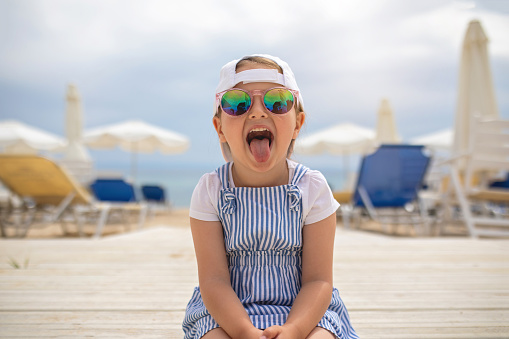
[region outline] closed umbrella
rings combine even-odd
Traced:
[[[83,121],[81,99],[77,87],[71,84],[68,87],[66,98],[66,122],[65,127],[68,144],[64,151],[63,160],[64,162],[85,163],[91,162],[91,158],[88,152],[82,142],[82,135]]]
[[[376,138],[377,144],[389,144],[400,143],[401,139],[398,134],[395,121],[393,112],[388,100],[389,99],[382,99],[379,109],[377,113]]]
[[[187,137],[178,133],[152,125],[142,121],[136,120],[128,121],[96,128],[85,131],[83,140],[88,147],[98,149],[112,149],[118,147],[121,149],[132,153],[131,164],[133,178],[136,178],[136,153],[151,153],[158,151],[164,154],[172,154],[181,153],[187,150],[190,143]]]
[[[457,155],[466,153],[469,149],[469,138],[473,121],[476,116],[484,118],[498,118],[499,114],[496,102],[493,83],[488,54],[488,39],[479,21],[474,20],[470,22],[464,38],[460,67],[459,80],[459,85],[455,121],[453,151]]]
[[[51,151],[60,150],[67,144],[63,138],[40,129],[14,120],[7,120],[5,121],[0,121],[0,150],[4,153],[36,154],[40,151]]]

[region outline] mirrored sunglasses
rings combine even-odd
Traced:
[[[247,90],[233,88],[216,94],[216,108],[218,100],[222,109],[227,115],[238,116],[242,115],[250,110],[255,95],[262,95],[264,107],[270,112],[274,114],[284,114],[290,111],[293,107],[299,92],[282,87],[276,87],[265,90],[259,90],[245,91]]]

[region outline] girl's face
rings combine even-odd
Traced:
[[[213,122],[221,142],[227,142],[230,148],[235,166],[238,171],[242,169],[255,172],[267,172],[273,170],[286,170],[286,158],[291,141],[296,138],[304,122],[305,116],[303,112],[296,114],[295,109],[295,103],[291,111],[285,114],[276,115],[269,112],[265,109],[262,96],[256,95],[253,99],[252,106],[248,113],[238,116],[230,116],[221,110],[220,117],[215,116]],[[234,87],[249,91],[254,90],[264,90],[274,87],[282,87],[276,83],[239,83]],[[246,63],[237,69],[237,73],[251,69],[268,67],[255,63]]]

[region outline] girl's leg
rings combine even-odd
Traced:
[[[206,333],[202,338],[203,339],[231,339],[226,333],[225,331],[220,328],[216,328]]]
[[[315,328],[307,337],[307,339],[334,339],[336,338],[332,333],[325,329],[320,327],[315,327]]]

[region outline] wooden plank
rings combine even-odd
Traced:
[[[159,311],[139,312],[135,311],[125,312],[59,312],[28,312],[12,313],[0,319],[1,331],[2,335],[8,334],[19,337],[34,334],[34,329],[25,329],[27,323],[37,325],[38,333],[64,331],[68,329],[68,323],[72,323],[79,334],[85,329],[89,331],[109,331],[113,334],[117,331],[121,333],[134,330],[140,331],[145,337],[149,334],[156,335],[158,330],[160,335],[164,335],[166,331],[173,331],[176,335],[180,329],[180,325],[184,312],[163,312]],[[410,312],[391,312],[385,315],[378,312],[371,311],[367,312],[350,312],[353,320],[357,320],[356,327],[359,332],[365,334],[361,337],[374,337],[377,332],[379,337],[388,337],[392,335],[396,335],[404,329],[405,333],[413,333],[418,338],[425,334],[435,334],[435,336],[461,332],[467,330],[478,335],[483,335],[475,328],[482,328],[490,324],[502,332],[498,333],[502,335],[507,328],[499,324],[509,320],[509,312],[487,311],[484,320],[480,321],[479,312],[466,311]],[[390,316],[391,322],[386,322]]]
[[[110,237],[96,241],[77,239],[35,241],[31,240],[0,240],[0,338],[98,337],[181,338],[182,332],[180,328],[186,304],[198,280],[190,230],[183,227],[164,227]],[[362,338],[509,338],[509,240],[475,240],[467,238],[404,238],[337,229],[334,271],[335,284],[348,308],[354,325]],[[27,268],[14,269],[9,262],[11,258],[22,264],[29,257]]]
[[[137,323],[141,325],[160,324],[180,324],[184,315],[184,311],[88,311],[55,311],[51,312],[41,311],[21,311],[17,312],[6,313],[0,320],[0,325],[12,324],[37,323],[41,324],[55,322],[62,323],[79,320],[82,324],[108,324],[117,325]],[[420,322],[427,323],[443,323],[439,326],[461,326],[468,324],[480,323],[480,313],[483,317],[483,323],[509,323],[509,310],[487,310],[483,311],[461,310],[440,311],[430,312],[418,310],[414,311],[390,311],[382,312],[374,309],[373,311],[350,311],[350,316],[355,319],[358,326],[367,327],[372,326],[376,327],[391,326],[400,327],[411,323],[415,324]],[[385,322],[388,317],[392,319],[391,323]],[[444,319],[449,320],[444,323]]]

